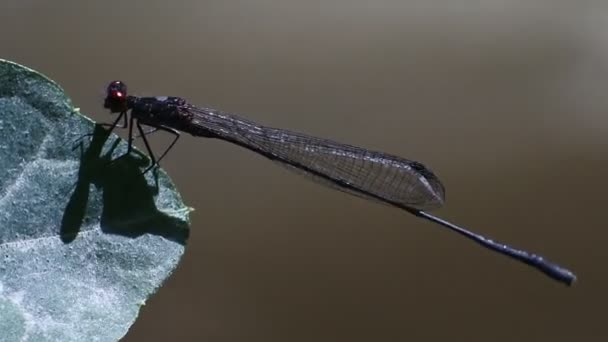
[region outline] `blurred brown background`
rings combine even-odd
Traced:
[[[4,1],[0,6],[0,57],[35,68],[60,83],[83,112],[102,122],[111,120],[101,106],[106,83],[122,78],[136,95],[178,95],[195,103],[241,114],[266,125],[287,128],[413,158],[431,167],[446,184],[448,202],[438,215],[500,240],[542,254],[576,271],[580,281],[571,289],[554,282],[531,269],[483,249],[456,235],[397,210],[324,189],[236,146],[184,135],[163,165],[176,182],[187,204],[193,207],[191,240],[179,269],[143,309],[124,341],[545,341],[605,341],[608,337],[606,324],[608,239],[604,215],[608,148],[608,6],[605,1],[467,1],[327,0],[322,2],[273,0],[227,1]],[[159,146],[167,142],[160,134],[152,139]]]

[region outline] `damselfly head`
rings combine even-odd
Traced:
[[[108,108],[112,113],[116,113],[123,112],[127,110],[127,87],[125,83],[121,81],[113,81],[108,85],[107,90],[106,97],[104,103],[104,108]]]

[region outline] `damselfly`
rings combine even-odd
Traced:
[[[132,151],[133,131],[136,126],[152,161],[144,173],[157,165],[174,145],[183,131],[197,137],[222,139],[250,150],[329,187],[365,198],[373,200],[402,209],[418,217],[431,221],[458,233],[489,249],[503,254],[536,268],[555,280],[571,285],[577,278],[572,272],[538,255],[497,242],[425,212],[443,205],[445,197],[444,187],[435,174],[421,163],[396,156],[276,128],[265,127],[232,114],[208,108],[194,106],[180,97],[139,97],[127,95],[127,87],[122,81],[112,81],[108,87],[104,107],[119,115],[111,125],[110,131],[117,127],[129,129],[128,153]],[[175,136],[166,150],[157,159],[150,147],[146,135],[157,130],[165,131]],[[150,130],[144,130],[144,126],[148,126]]]

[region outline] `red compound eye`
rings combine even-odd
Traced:
[[[112,81],[108,86],[107,91],[107,95],[110,97],[115,97],[119,98],[121,97],[125,97],[127,92],[127,87],[125,83],[121,81]]]
[[[121,99],[125,97],[125,95],[121,92],[116,90],[112,90],[108,96],[114,99]]]
[[[104,107],[110,109],[110,111],[115,113],[120,112],[127,110],[126,106],[127,88],[126,84],[121,81],[113,81],[108,85],[107,90],[107,95],[104,103]]]

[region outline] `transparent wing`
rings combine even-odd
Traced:
[[[384,153],[365,149],[286,130],[260,126],[235,115],[206,108],[201,108],[187,105],[181,109],[187,115],[191,116],[191,126],[182,130],[198,136],[213,137],[229,141],[256,152],[296,172],[304,175],[324,185],[365,198],[408,209],[427,210],[440,207],[444,201],[445,190],[438,178],[427,168],[420,163]]]

